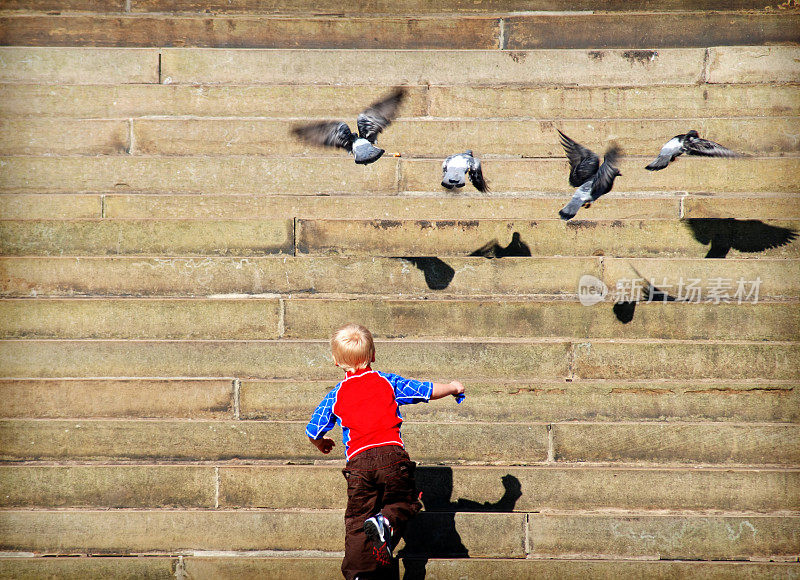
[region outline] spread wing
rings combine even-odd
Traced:
[[[737,157],[741,155],[712,141],[700,138],[688,140],[687,141],[684,146],[688,155],[695,155],[717,157]]]
[[[612,189],[616,176],[620,174],[616,164],[620,153],[620,149],[616,144],[612,144],[605,153],[603,164],[600,167],[591,189],[591,198],[594,200],[607,193]]]
[[[341,148],[351,151],[353,142],[355,138],[346,123],[339,121],[325,121],[299,126],[292,129],[292,133],[303,141],[316,145]]]
[[[482,168],[480,160],[473,157],[470,162],[470,166],[468,172],[468,176],[471,182],[478,191],[485,193],[489,191],[488,187],[482,173]]]
[[[565,151],[571,167],[569,182],[573,187],[579,187],[593,176],[597,171],[600,164],[598,156],[592,151],[573,140],[557,129],[560,136],[560,141]]]
[[[378,136],[391,122],[396,116],[398,109],[404,98],[406,93],[405,88],[397,88],[389,95],[381,100],[374,103],[357,117],[357,124],[359,136],[369,141],[374,144]]]
[[[797,233],[794,229],[771,225],[758,220],[736,220],[733,224],[732,247],[741,252],[759,252],[787,245],[797,238]]]

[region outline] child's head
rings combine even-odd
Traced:
[[[375,352],[373,338],[369,330],[362,325],[351,323],[343,326],[334,332],[331,341],[331,350],[335,364],[347,371],[354,371],[368,367],[375,359]]]

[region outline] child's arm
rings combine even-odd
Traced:
[[[430,399],[433,400],[442,398],[450,395],[457,397],[464,394],[464,386],[458,381],[453,381],[446,384],[433,382],[433,390]]]
[[[324,454],[328,454],[332,449],[335,445],[335,443],[332,439],[325,437],[318,439],[314,439],[309,436],[309,440],[316,446],[318,450]]]

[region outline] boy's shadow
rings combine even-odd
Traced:
[[[455,501],[450,501],[453,490],[453,473],[451,467],[418,467],[416,473],[417,488],[422,492],[422,501],[426,509],[410,522],[405,534],[405,546],[398,554],[398,558],[402,558],[405,570],[402,580],[417,580],[425,578],[427,561],[431,558],[469,558],[469,551],[463,544],[455,524],[455,513],[460,512],[512,512],[516,503],[522,495],[521,484],[517,478],[509,474],[502,477],[501,482],[504,489],[502,497],[494,503],[487,502],[481,503],[472,500],[461,498]]]

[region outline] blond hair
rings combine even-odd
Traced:
[[[331,350],[335,364],[347,371],[353,371],[368,367],[373,360],[375,351],[372,335],[368,329],[360,324],[351,323],[343,326],[335,331],[331,339]]]

